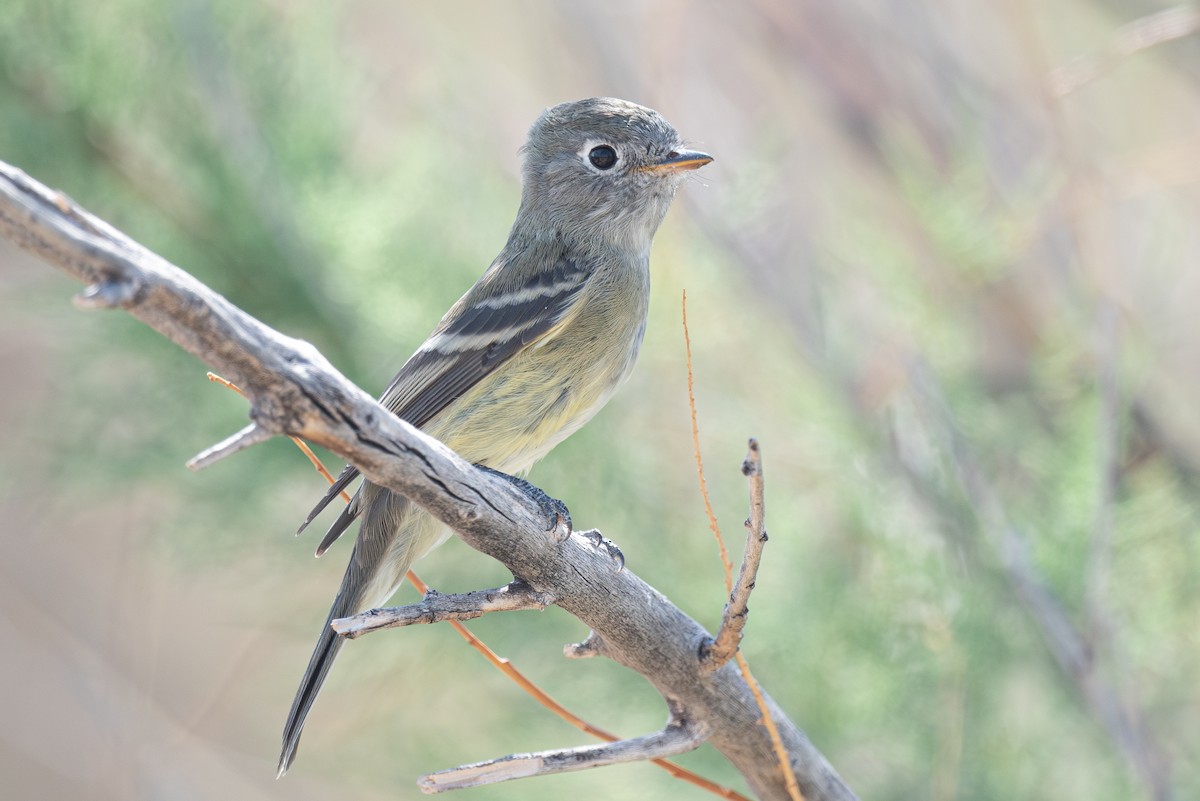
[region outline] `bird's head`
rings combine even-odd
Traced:
[[[679,134],[659,113],[643,106],[613,98],[591,98],[556,105],[545,112],[532,126],[524,152],[522,215],[541,228],[583,242],[646,248],[664,216],[679,184],[688,173],[712,161],[709,155],[685,149]]]

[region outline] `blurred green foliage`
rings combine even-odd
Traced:
[[[634,46],[622,57],[599,31],[662,31],[655,13],[628,3],[592,12],[533,2],[512,15],[477,3],[452,22],[437,9],[360,4],[9,0],[0,19],[0,156],[74,198],[281,331],[308,339],[367,391],[377,391],[500,248],[518,201],[515,144],[542,106],[577,95],[611,93],[654,104],[719,158],[711,175],[688,186],[656,242],[653,311],[639,371],[608,409],[534,470],[531,479],[620,543],[630,567],[710,628],[718,622],[725,590],[695,483],[678,303],[686,286],[705,468],[727,539],[739,542],[746,499],[738,467],[748,434],[764,443],[770,540],[744,648],[760,680],[864,798],[1148,797],[1146,787],[1054,659],[1037,622],[1014,591],[987,497],[1028,541],[1039,578],[1097,650],[1096,674],[1142,711],[1180,798],[1200,788],[1198,709],[1200,569],[1196,438],[1178,425],[1180,402],[1194,414],[1195,327],[1178,325],[1172,295],[1195,285],[1194,183],[1112,198],[1112,248],[1089,260],[1094,214],[1071,211],[1081,163],[1110,165],[1111,147],[1170,138],[1178,98],[1197,99],[1159,60],[1079,102],[1088,136],[1069,159],[1057,149],[1034,81],[1006,61],[919,13],[887,26],[857,2],[827,16],[764,0],[660,49]],[[80,684],[102,683],[66,643],[84,639],[142,695],[105,709],[122,731],[108,768],[64,764],[32,745],[46,719],[68,729],[102,713],[61,700],[63,686],[13,667],[4,694],[35,686],[53,700],[28,717],[13,713],[0,752],[9,789],[49,799],[89,783],[99,797],[157,797],[177,786],[249,797],[405,794],[418,773],[511,752],[584,741],[534,705],[440,626],[379,634],[347,651],[312,719],[294,773],[273,785],[276,734],[348,549],[314,564],[290,534],[322,487],[289,443],[273,442],[192,477],[181,462],[244,423],[243,401],[204,380],[204,367],[128,317],[71,311],[68,281],[0,252],[0,313],[11,397],[4,403],[3,500],[10,520],[8,585],[34,607],[111,606],[88,589],[112,578],[114,631],[143,631],[147,610],[196,607],[191,629],[164,616],[147,647],[77,620],[47,657]],[[584,717],[628,735],[657,729],[665,714],[652,688],[606,660],[562,661],[559,645],[586,636],[573,618],[554,611],[482,618],[471,627]],[[466,796],[496,799],[705,797],[643,765],[472,790]],[[419,567],[444,592],[504,583],[503,569],[453,541]],[[1089,3],[1052,3],[1039,21],[1078,53],[1079,26],[1108,35],[1108,10]],[[173,709],[189,745],[224,767],[208,770],[184,749],[138,760],[163,738],[139,705]],[[709,748],[679,761],[741,789],[741,779]],[[811,28],[837,44],[846,73],[824,70]],[[1141,108],[1145,131],[1120,127],[1128,108]],[[705,40],[728,57],[708,73]],[[1111,337],[1100,321],[1110,302],[1118,321]],[[899,52],[894,72],[870,65]],[[33,636],[11,647],[41,654]]]

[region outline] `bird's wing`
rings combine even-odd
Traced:
[[[450,310],[419,350],[406,362],[381,396],[380,402],[400,418],[419,428],[468,390],[522,350],[553,335],[569,320],[576,301],[592,273],[585,262],[561,253],[535,274],[513,278],[515,272],[498,260]],[[354,502],[344,509],[318,546],[317,555],[322,554],[345,530],[361,511]],[[302,530],[359,474],[355,468],[348,466],[308,516]]]

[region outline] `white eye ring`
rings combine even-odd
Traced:
[[[620,154],[616,147],[606,142],[598,140],[589,140],[579,152],[580,157],[592,172],[599,174],[611,171],[620,161]]]

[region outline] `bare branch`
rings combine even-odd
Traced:
[[[534,610],[540,611],[553,602],[553,597],[547,593],[538,592],[522,582],[516,581],[503,587],[457,594],[445,594],[429,589],[420,603],[397,607],[374,609],[357,615],[333,620],[331,626],[336,633],[351,639],[382,629],[419,624],[430,624],[452,620],[470,620],[491,612]]]
[[[275,435],[254,423],[251,424],[222,441],[201,452],[186,463],[187,468],[197,471],[248,448],[266,441]]]
[[[577,643],[565,645],[563,650],[565,658],[582,659],[608,655],[604,640],[597,635],[595,631],[591,631],[584,641]]]
[[[710,727],[708,741],[732,762],[762,800],[791,797],[754,695],[735,665],[704,671],[698,654],[709,633],[631,571],[614,569],[614,556],[581,537],[557,538],[558,515],[549,520],[542,504],[510,482],[475,468],[443,445],[401,421],[338,373],[312,346],[268,328],[192,277],[9,165],[0,163],[0,234],[90,286],[109,283],[117,288],[93,293],[108,298],[239,385],[252,404],[251,419],[265,431],[301,437],[329,449],[357,467],[368,480],[402,494],[452,528],[468,545],[498,560],[535,590],[555,597],[555,603],[603,637],[610,658],[644,675],[679,715]],[[856,797],[803,733],[768,696],[761,699],[786,748],[792,775],[809,801],[842,801]]]
[[[497,783],[514,779],[588,769],[616,764],[661,759],[694,750],[706,740],[706,726],[696,721],[672,721],[664,730],[650,735],[607,743],[562,750],[554,750],[525,754],[518,754],[438,772],[423,777],[417,782],[424,793],[433,793]]]
[[[119,308],[127,305],[134,300],[135,285],[126,282],[110,281],[100,281],[89,286],[73,298],[74,305],[81,310],[104,309]]]
[[[751,439],[748,445],[748,454],[743,463],[742,472],[749,478],[750,492],[750,516],[745,522],[747,537],[743,558],[730,600],[725,609],[718,635],[707,655],[710,668],[714,669],[723,665],[733,657],[739,647],[748,616],[748,600],[756,582],[756,577],[766,541],[764,487],[761,455],[757,440]]]

